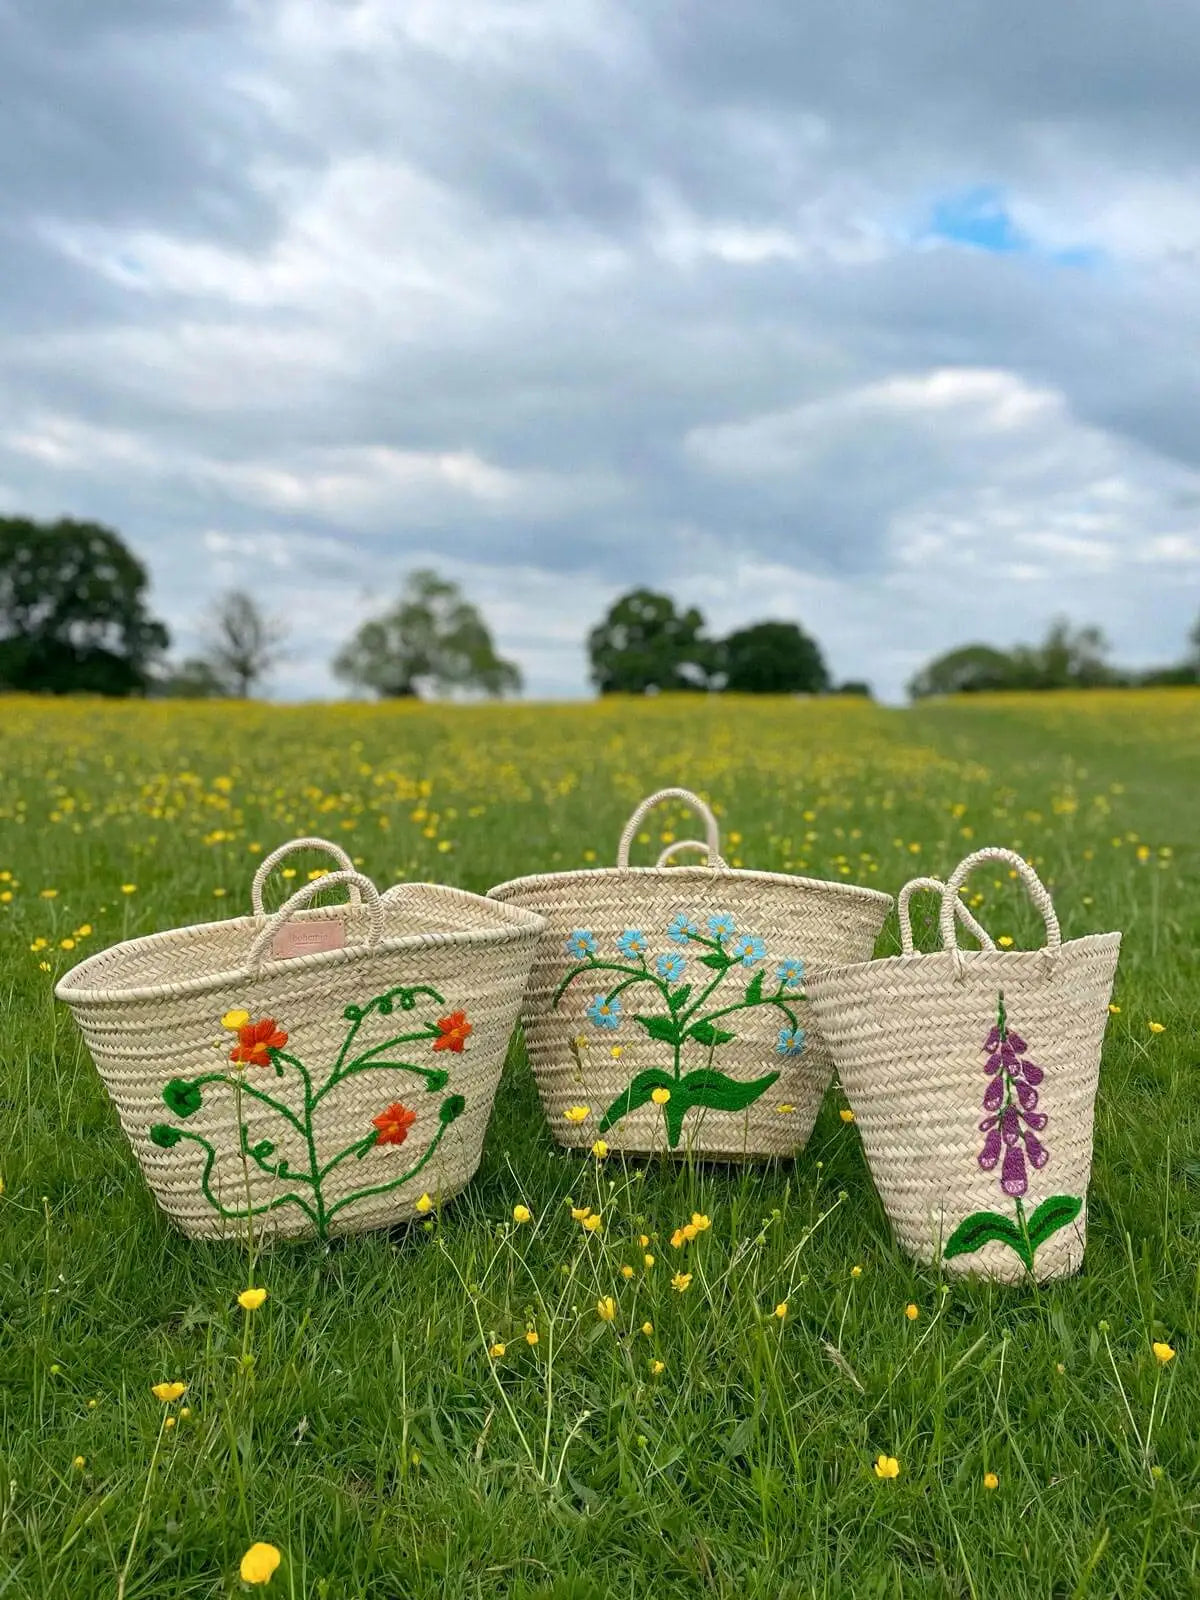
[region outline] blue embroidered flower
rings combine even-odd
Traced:
[[[735,930],[735,922],[731,914],[722,912],[713,914],[708,918],[707,923],[709,934],[717,940],[721,940],[733,934]]]
[[[603,994],[597,994],[587,1008],[587,1015],[594,1025],[602,1029],[614,1030],[619,1027],[622,1013],[621,1000],[617,997],[609,997]]]
[[[748,934],[743,934],[736,937],[729,947],[729,954],[741,961],[744,966],[748,968],[763,960],[766,954],[766,945],[760,936]]]
[[[577,929],[570,934],[566,942],[567,953],[574,958],[579,959],[595,955],[597,947],[595,937],[590,931]]]
[[[616,940],[617,947],[621,954],[627,958],[633,958],[645,952],[648,944],[646,937],[640,930],[632,929],[626,929]]]
[[[776,977],[785,989],[793,989],[799,986],[803,980],[804,974],[804,964],[802,960],[791,958],[786,958],[780,961],[776,969]]]
[[[673,952],[658,955],[656,962],[656,967],[659,974],[662,978],[670,982],[678,982],[684,974],[686,967],[686,962],[683,955]]]
[[[667,929],[667,935],[675,944],[686,944],[692,935],[699,935],[699,926],[694,916],[686,913],[678,913],[670,922]]]
[[[799,1056],[805,1048],[805,1032],[803,1028],[792,1028],[785,1026],[780,1029],[777,1047],[777,1053],[786,1056]]]

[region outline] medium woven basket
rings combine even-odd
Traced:
[[[901,894],[902,955],[821,974],[809,987],[810,998],[859,1126],[870,1170],[900,1245],[916,1258],[1005,1282],[1045,1281],[1078,1271],[1086,1243],[1086,1201],[1101,1050],[1120,944],[1119,932],[1063,942],[1051,898],[1032,867],[1012,851],[989,847],[965,858],[945,886],[919,879]],[[985,948],[964,952],[956,943],[954,911],[972,926],[957,896],[972,869],[986,861],[1002,861],[1019,873],[1046,925],[1046,945],[1039,951],[999,951],[975,924]],[[907,901],[914,887],[941,887],[940,951],[916,954],[907,925]]]
[[[399,885],[382,897],[335,845],[301,838],[264,859],[252,889],[253,915],[139,938],[98,954],[66,973],[55,992],[72,1009],[151,1189],[162,1208],[189,1237],[326,1235],[389,1225],[425,1211],[465,1186],[478,1166],[490,1111],[543,921],[536,916],[457,889],[427,884]],[[263,910],[262,885],[282,857],[302,847],[325,848],[347,866],[308,882],[269,917]],[[339,883],[349,886],[350,903],[302,910],[315,894]]]
[[[616,867],[520,878],[491,889],[491,898],[538,911],[546,920],[521,1018],[546,1117],[559,1144],[587,1149],[599,1138],[612,1148],[641,1155],[669,1149],[740,1161],[792,1154],[806,1143],[832,1074],[830,1057],[809,1015],[803,987],[806,970],[869,957],[892,900],[883,893],[855,886],[727,867],[720,855],[717,821],[703,801],[687,790],[671,788],[652,795],[636,808],[620,839]],[[652,869],[629,866],[629,850],[644,816],[667,798],[684,802],[704,820],[706,841],[675,844]],[[667,866],[674,851],[704,849],[707,865]]]

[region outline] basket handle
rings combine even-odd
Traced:
[[[257,979],[273,938],[293,915],[321,891],[344,882],[361,892],[367,907],[369,922],[366,946],[368,951],[373,950],[381,938],[383,926],[383,912],[381,898],[373,882],[360,872],[339,870],[306,883],[296,890],[268,920],[257,934],[248,952],[247,967],[251,976]]]
[[[709,866],[715,867],[722,864],[719,852],[719,828],[715,817],[705,802],[692,792],[682,788],[670,787],[659,791],[645,798],[635,810],[627,823],[619,841],[616,864],[619,869],[628,870],[630,849],[640,823],[652,809],[667,799],[682,800],[704,821]]]
[[[1015,869],[1023,881],[1035,906],[1045,921],[1047,940],[1042,952],[1051,962],[1057,957],[1061,943],[1060,927],[1049,893],[1033,868],[1017,853],[1001,847],[986,847],[967,856],[952,873],[944,888],[939,923],[943,947],[954,951],[956,972],[961,977],[963,970],[963,953],[958,945],[954,917],[954,906],[958,899],[958,891],[974,868],[987,860],[1002,862]]]
[[[354,864],[347,852],[334,842],[313,836],[293,839],[274,850],[261,862],[255,874],[251,889],[252,909],[255,916],[265,915],[263,892],[267,878],[276,865],[290,854],[303,849],[311,849],[323,851],[334,857],[342,871],[354,872]],[[356,885],[352,885],[350,891],[350,904],[357,906],[360,902],[360,891]]]
[[[656,867],[661,868],[671,865],[671,859],[676,853],[685,850],[707,853],[709,848],[706,842],[697,840],[680,840],[666,846],[661,852],[656,862]],[[714,861],[710,860],[709,865],[725,869],[726,864],[723,858],[718,855]]]
[[[941,880],[931,876],[923,876],[911,880],[900,890],[897,901],[902,955],[909,956],[916,954],[912,931],[909,904],[912,894],[921,891],[933,891],[941,895],[945,887]],[[994,951],[996,947],[994,941],[961,899],[956,896],[956,913],[963,925],[979,942],[983,949]]]

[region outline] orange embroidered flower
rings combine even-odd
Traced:
[[[439,1037],[434,1040],[433,1047],[435,1051],[448,1049],[456,1053],[462,1053],[467,1039],[473,1029],[466,1016],[465,1012],[460,1010],[438,1020],[436,1025],[439,1031]]]
[[[376,1145],[391,1144],[399,1145],[404,1142],[411,1127],[416,1122],[416,1113],[397,1101],[388,1107],[372,1120],[377,1131]]]
[[[230,1060],[237,1063],[263,1067],[270,1065],[270,1049],[282,1050],[288,1042],[288,1034],[277,1027],[275,1020],[268,1017],[255,1022],[248,1022],[238,1029],[238,1042],[230,1053]]]

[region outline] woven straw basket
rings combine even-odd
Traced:
[[[1051,898],[1032,868],[1012,851],[990,847],[966,857],[945,885],[918,879],[901,894],[902,955],[822,974],[810,984],[809,996],[857,1119],[871,1172],[900,1245],[916,1258],[1001,1281],[1048,1280],[1078,1271],[1084,1255],[1094,1107],[1103,1037],[1120,944],[1119,932],[1062,942]],[[959,891],[974,867],[988,861],[1004,862],[1019,873],[1046,925],[1046,945],[1039,951],[998,951],[958,901]],[[939,952],[914,953],[907,917],[908,896],[916,887],[941,887]],[[955,909],[985,946],[972,952],[958,948],[954,924]]]
[[[671,788],[652,795],[636,808],[620,839],[616,867],[521,878],[491,889],[491,898],[537,911],[547,919],[521,1018],[546,1117],[559,1144],[587,1149],[599,1138],[614,1149],[640,1154],[672,1149],[734,1160],[791,1155],[807,1141],[832,1073],[830,1058],[810,1018],[803,987],[805,970],[868,957],[891,903],[890,896],[868,889],[765,872],[731,870],[720,857],[717,821],[703,801],[687,790]],[[652,869],[629,867],[630,846],[646,813],[666,799],[682,800],[704,820],[706,841],[674,844]],[[675,851],[703,849],[706,865],[668,866]]]
[[[424,884],[399,885],[382,896],[335,845],[300,838],[264,859],[253,884],[251,916],[138,938],[97,954],[65,975],[56,991],[72,1010],[160,1207],[191,1237],[331,1235],[397,1223],[459,1191],[474,1174],[513,1026],[543,923],[535,915],[453,888]],[[268,873],[288,853],[304,846],[329,850],[343,867],[306,884],[268,917],[261,890]],[[350,903],[302,910],[315,894],[339,883],[349,886]]]

